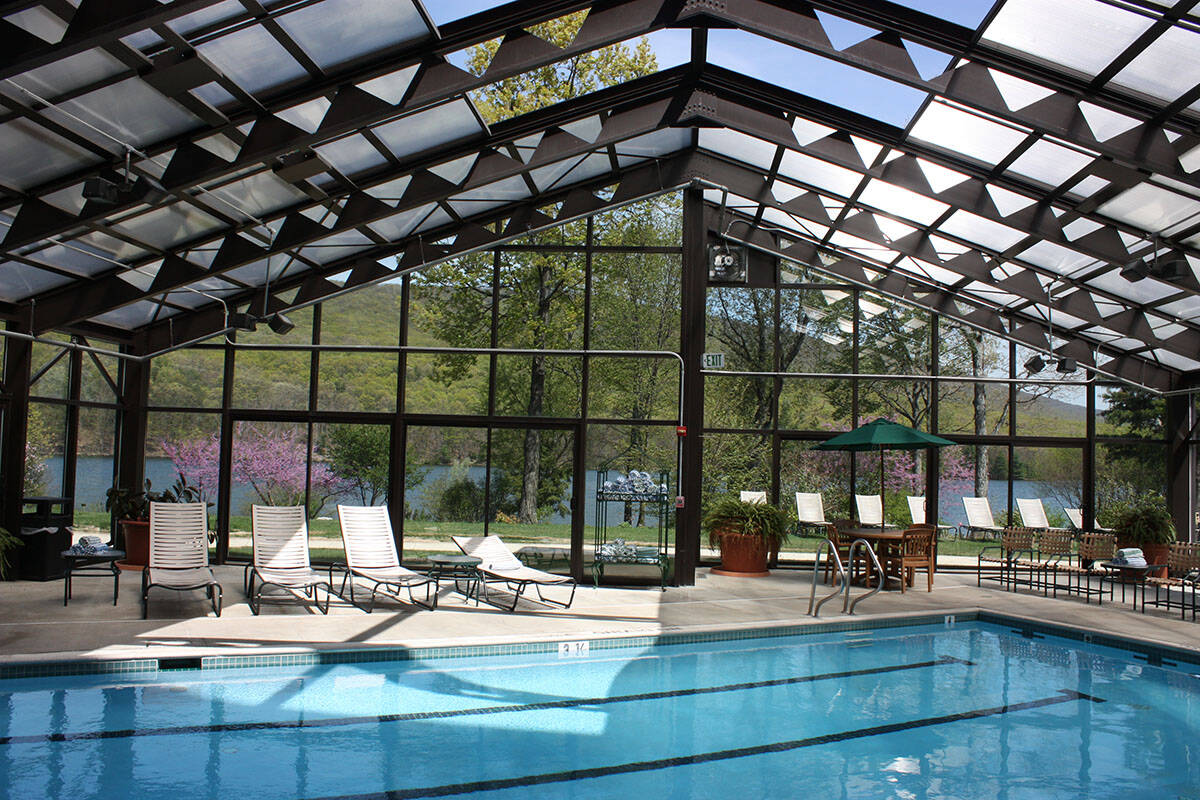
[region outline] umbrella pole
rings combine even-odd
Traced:
[[[886,525],[885,518],[885,502],[884,479],[884,450],[881,446],[880,451],[880,488],[881,510],[881,532],[885,529]]]

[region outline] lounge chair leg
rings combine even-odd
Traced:
[[[210,595],[213,599],[214,610],[217,617],[221,617],[222,599],[222,587],[218,584],[210,585]]]

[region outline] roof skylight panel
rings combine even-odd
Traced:
[[[0,263],[0,301],[17,302],[72,282],[70,277],[43,270],[17,262]]]
[[[299,255],[321,264],[325,264],[346,256],[356,253],[373,246],[374,242],[357,230],[350,229],[320,240],[300,249]]]
[[[690,129],[668,128],[636,137],[615,144],[615,150],[619,158],[623,156],[636,156],[659,157],[669,155],[691,146],[692,133]]]
[[[1097,154],[1089,154],[1073,148],[1069,148],[1043,137],[1037,140],[1012,162],[1008,171],[1033,179],[1054,188],[1067,181],[1080,171],[1092,163]]]
[[[790,150],[785,150],[778,170],[781,175],[831,192],[846,197],[852,195],[862,179],[862,174],[813,157]]]
[[[1195,56],[1200,50],[1200,33],[1173,25],[1152,42],[1112,79],[1112,83],[1123,86],[1166,101],[1173,101],[1200,83],[1200,60]]]
[[[1009,292],[999,289],[992,285],[973,280],[962,291],[966,296],[974,295],[981,299],[994,304],[1007,307],[1019,303],[1025,302],[1025,299]]]
[[[1143,182],[1123,192],[1098,208],[1098,212],[1151,232],[1160,232],[1174,225],[1187,220],[1200,220],[1200,200],[1177,193],[1148,182]]]
[[[356,133],[323,145],[315,146],[314,150],[329,164],[345,175],[352,175],[387,164],[386,158],[371,142],[361,135]]]
[[[127,146],[144,146],[201,127],[202,121],[174,101],[161,94],[139,78],[131,78],[58,104],[57,108],[46,108],[42,113],[108,150],[123,153]]]
[[[1087,284],[1135,304],[1150,304],[1179,293],[1180,287],[1170,285],[1152,278],[1131,282],[1120,276],[1119,272],[1115,269],[1096,276],[1088,280]]]
[[[223,223],[191,206],[183,203],[174,203],[135,217],[128,218],[113,227],[140,241],[145,242],[161,250],[171,249],[178,245],[196,238],[208,232],[224,227]]]
[[[100,157],[76,145],[25,119],[14,119],[0,126],[0,151],[5,155],[0,160],[0,183],[10,187],[23,190],[100,162]]]
[[[1070,275],[1085,266],[1098,263],[1095,258],[1045,240],[1041,240],[1018,255],[1019,258],[1052,271],[1061,275]]]
[[[1005,159],[1026,137],[1030,131],[1007,124],[977,112],[969,111],[936,99],[926,107],[910,131],[911,138],[926,142],[949,152],[963,155],[990,165],[994,165]]]
[[[999,11],[982,34],[983,40],[1006,46],[1052,63],[1059,64],[1093,76],[1104,69],[1154,23],[1152,18],[1099,0],[1005,0]]]
[[[217,3],[166,22],[166,26],[182,36],[186,37],[199,32],[204,29],[209,29],[222,24],[249,17],[244,5],[238,0],[223,0]]]
[[[130,69],[126,64],[99,48],[93,48],[17,75],[5,82],[1,88],[5,94],[11,94],[26,103],[12,84],[28,89],[49,100],[83,87],[112,77]]]
[[[761,139],[728,129],[700,128],[699,133],[699,147],[754,167],[764,170],[770,170],[778,146]]]
[[[924,225],[932,224],[949,208],[947,204],[912,191],[878,179],[872,179],[859,197],[862,202],[887,213],[917,222]]]
[[[386,239],[393,242],[400,240],[409,234],[436,208],[436,204],[431,203],[417,208],[407,210],[374,222],[370,223],[369,227]]]
[[[997,252],[1003,252],[1026,237],[1026,233],[963,210],[958,210],[938,228],[941,232],[972,242]]]
[[[482,132],[484,128],[467,100],[459,98],[449,102],[375,127],[372,131],[388,148],[395,157],[404,158],[426,150],[447,145]]]
[[[276,17],[279,26],[323,69],[327,69],[384,48],[391,47],[428,35],[432,32],[410,0],[325,0]]]
[[[309,76],[305,68],[291,56],[279,41],[261,25],[255,24],[201,44],[196,47],[198,53],[244,90],[253,94]]]
[[[1200,295],[1189,295],[1181,299],[1156,307],[1159,312],[1169,315],[1177,319],[1188,321],[1200,319]]]
[[[1171,368],[1183,371],[1188,372],[1200,369],[1200,362],[1194,360],[1170,351],[1163,349],[1151,350],[1151,354],[1163,364]]]
[[[141,300],[91,318],[90,321],[125,330],[132,330],[149,323],[155,319],[169,316],[178,312],[168,307],[160,307],[159,303],[146,300]]]

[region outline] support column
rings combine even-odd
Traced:
[[[1083,470],[1081,499],[1082,505],[1081,515],[1084,530],[1090,530],[1094,527],[1096,505],[1095,501],[1096,431],[1096,386],[1094,382],[1095,373],[1088,371],[1087,376],[1088,381],[1086,397],[1085,438],[1082,461]]]
[[[1193,540],[1195,526],[1192,520],[1192,448],[1188,442],[1190,430],[1192,399],[1190,395],[1173,395],[1166,398],[1166,428],[1168,444],[1167,467],[1167,503],[1174,521],[1178,537],[1182,541]]]
[[[4,363],[3,390],[10,398],[7,413],[4,418],[3,443],[0,452],[0,468],[3,476],[2,497],[3,518],[0,522],[11,533],[19,530],[24,493],[25,459],[28,425],[29,401],[32,355],[32,343],[13,338],[7,341]],[[7,322],[7,330],[25,333],[32,332],[28,317],[24,316],[20,321]]]
[[[681,272],[681,355],[684,361],[683,388],[683,422],[688,432],[682,442],[682,461],[679,479],[680,493],[685,499],[684,507],[678,511],[676,519],[675,578],[677,585],[695,584],[695,571],[699,559],[700,539],[702,464],[702,432],[704,419],[704,386],[701,372],[705,332],[705,288],[707,274],[703,198],[702,190],[690,188],[683,192],[683,254]]]
[[[116,485],[136,490],[142,487],[144,480],[144,461],[147,425],[146,409],[148,395],[150,363],[122,359],[119,369],[120,405],[116,453],[117,470]]]

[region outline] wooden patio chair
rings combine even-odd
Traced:
[[[914,579],[916,569],[926,569],[928,579],[927,591],[932,591],[935,569],[934,542],[936,535],[936,530],[933,525],[919,524],[905,530],[894,555],[889,555],[887,559],[890,565],[885,563],[885,572],[896,573],[900,576],[901,592],[905,592],[907,587]]]
[[[1035,530],[1023,527],[1002,528],[1000,544],[984,547],[977,556],[977,587],[985,579],[981,568],[986,564],[998,565],[997,574],[987,576],[987,580],[997,580],[1003,586],[1015,589],[1016,570],[1022,556],[1026,556],[1026,563],[1032,564]]]
[[[1181,612],[1181,619],[1185,619],[1186,611],[1190,608],[1192,612],[1192,619],[1195,620],[1197,611],[1196,596],[1197,585],[1200,581],[1200,543],[1193,542],[1185,543],[1177,542],[1170,545],[1167,562],[1168,570],[1168,577],[1147,577],[1143,586],[1143,613],[1147,603],[1168,608],[1178,607]],[[1145,589],[1152,586],[1155,590],[1153,601],[1147,600],[1145,596]],[[1178,600],[1173,599],[1172,592],[1178,590]]]
[[[1085,597],[1085,602],[1090,602],[1091,595],[1096,595],[1101,605],[1104,589],[1102,580],[1098,588],[1091,585],[1091,577],[1102,578],[1107,576],[1106,571],[1095,566],[1097,563],[1111,560],[1116,554],[1116,540],[1114,534],[1086,533],[1079,538],[1076,564],[1061,564],[1056,567],[1056,571],[1067,576],[1067,585],[1056,584],[1056,593],[1058,588],[1066,590],[1068,594],[1075,593]]]
[[[1042,589],[1044,596],[1048,594],[1052,585],[1057,594],[1057,570],[1062,565],[1072,564],[1074,539],[1070,532],[1062,529],[1050,529],[1039,533],[1037,538],[1034,565],[1039,585]],[[1055,576],[1052,583],[1051,576],[1052,572]]]

